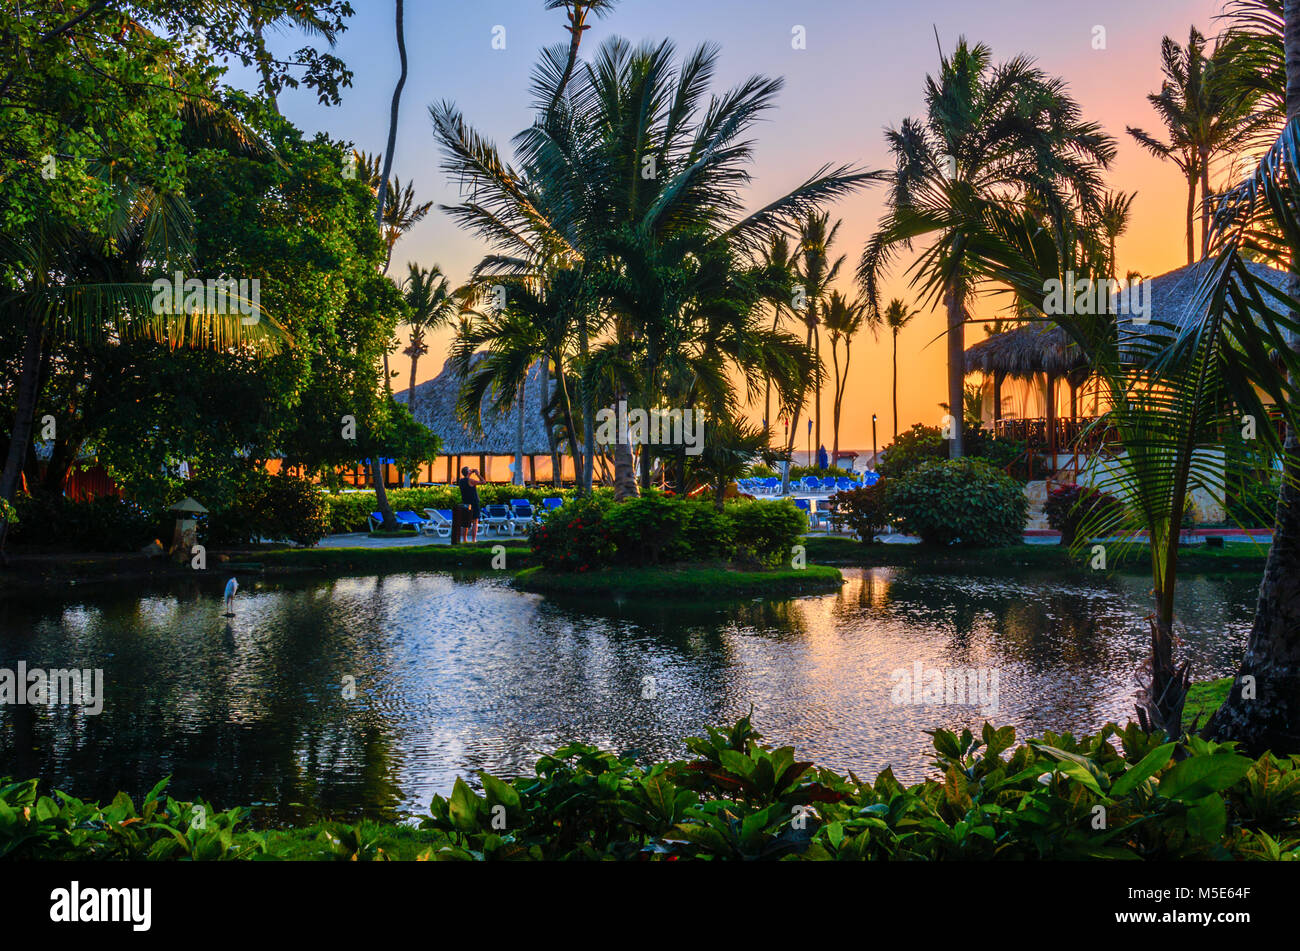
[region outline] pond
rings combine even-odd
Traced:
[[[1047,730],[1081,732],[1132,716],[1135,671],[1146,654],[1145,578],[1066,579],[1056,575],[977,576],[894,569],[845,569],[846,584],[839,593],[781,601],[705,604],[562,603],[514,591],[501,576],[418,573],[292,583],[242,581],[233,619],[223,618],[219,588],[70,593],[62,599],[0,602],[0,668],[103,668],[105,704],[97,716],[71,706],[0,706],[0,775],[39,776],[83,798],[105,798],[120,788],[139,796],[166,774],[178,799],[201,796],[220,806],[254,804],[265,819],[396,817],[425,812],[430,796],[481,769],[508,775],[530,770],[537,754],[575,739],[645,758],[682,756],[682,739],[749,713],[767,740],[825,766],[869,776],[889,765],[908,782],[925,776],[930,748],[925,729],[1012,723],[1022,737]],[[1258,579],[1190,577],[1181,580],[1182,649],[1196,679],[1232,673],[1250,625]],[[974,676],[969,694],[937,697],[907,683],[933,684],[936,670]]]

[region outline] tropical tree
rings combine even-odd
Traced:
[[[549,107],[547,111],[548,115],[552,114],[561,101],[578,61],[579,50],[583,33],[591,27],[585,22],[589,14],[594,14],[599,18],[606,16],[616,7],[617,0],[546,0],[545,9],[550,10],[564,8],[569,25],[564,28],[571,34],[563,71],[553,89]]]
[[[688,467],[691,478],[698,483],[709,486],[712,490],[715,506],[720,512],[724,506],[728,487],[742,477],[758,454],[766,447],[766,431],[737,415],[729,413],[709,420],[705,428],[702,450],[698,456],[689,457]]]
[[[993,237],[985,211],[992,199],[1031,201],[1039,216],[1060,231],[1078,207],[1094,213],[1101,203],[1101,172],[1115,156],[1114,142],[1097,123],[1085,121],[1062,80],[1048,77],[1023,55],[995,66],[988,46],[969,46],[963,37],[952,56],[942,56],[939,73],[926,79],[924,116],[906,120],[886,135],[896,160],[885,220],[865,248],[857,275],[873,314],[879,311],[880,284],[896,258],[919,241],[928,241],[913,268],[912,284],[920,286],[929,302],[942,302],[947,312],[948,400],[950,406],[962,406],[964,374],[964,328],[974,293],[989,275],[976,267],[982,246]],[[950,454],[959,457],[963,450],[963,421],[953,418]]]
[[[1136,197],[1136,193],[1108,192],[1103,201],[1098,218],[1098,225],[1105,240],[1108,252],[1109,274],[1112,278],[1118,278],[1116,247],[1117,239],[1128,230],[1132,205]]]
[[[782,234],[773,237],[761,257],[761,262],[773,283],[773,289],[767,301],[774,307],[772,331],[777,333],[786,309],[790,304],[793,275],[790,242],[788,235]],[[769,376],[765,381],[763,426],[770,434],[773,429],[771,394],[771,380]]]
[[[219,309],[159,307],[152,281],[106,283],[79,279],[82,249],[89,245],[107,246],[114,240],[141,246],[143,259],[171,264],[187,260],[194,249],[190,211],[184,200],[129,181],[119,183],[116,206],[106,216],[117,228],[89,233],[50,218],[28,227],[23,239],[0,235],[0,259],[12,283],[0,303],[6,325],[22,327],[23,346],[19,363],[15,413],[0,481],[0,500],[12,504],[31,439],[45,356],[56,339],[88,344],[108,340],[152,339],[173,347],[231,350],[245,345],[273,351],[288,340],[281,327],[266,314],[250,322],[237,306]],[[0,519],[0,546],[2,550],[8,522]],[[235,296],[237,304],[251,303]]]
[[[1215,264],[1203,296],[1207,302],[1202,318],[1184,331],[1178,343],[1185,348],[1215,340],[1226,357],[1226,371],[1241,402],[1263,416],[1264,408],[1248,401],[1257,387],[1268,395],[1287,423],[1282,455],[1283,476],[1274,529],[1253,624],[1232,692],[1205,728],[1210,737],[1238,741],[1251,750],[1271,749],[1281,753],[1300,751],[1300,565],[1300,425],[1296,389],[1300,381],[1300,218],[1293,187],[1300,178],[1300,0],[1284,0],[1280,11],[1285,65],[1285,128],[1249,178],[1224,194],[1214,222]],[[1253,256],[1287,273],[1286,292],[1280,296],[1247,265]]]
[[[1156,157],[1174,162],[1187,180],[1186,234],[1188,265],[1197,259],[1194,244],[1194,221],[1198,207],[1197,194],[1199,188],[1202,229],[1201,254],[1208,249],[1211,190],[1210,183],[1211,167],[1218,158],[1235,153],[1246,142],[1257,125],[1252,96],[1244,93],[1236,79],[1239,72],[1230,46],[1216,42],[1207,55],[1207,39],[1192,26],[1186,48],[1167,36],[1162,39],[1161,56],[1164,78],[1160,92],[1146,96],[1166,128],[1167,142],[1138,128],[1127,127],[1128,134]]]
[[[867,312],[866,304],[856,300],[850,300],[838,291],[832,291],[826,305],[822,320],[830,340],[834,370],[832,465],[838,460],[841,411],[844,394],[847,384],[851,360],[851,345],[854,337],[863,327]],[[842,374],[838,358],[838,343],[844,342],[845,358]],[[874,333],[877,324],[872,322],[871,327]]]
[[[896,441],[898,437],[898,406],[897,383],[898,376],[897,361],[897,341],[900,334],[920,312],[919,310],[910,310],[901,298],[892,299],[883,314],[883,325],[890,330],[892,351],[891,355],[892,377],[892,385],[893,435]]]
[[[416,386],[418,360],[429,351],[425,339],[428,332],[450,324],[460,307],[447,279],[437,264],[430,269],[421,268],[416,263],[408,263],[408,276],[403,285],[403,297],[407,307],[405,321],[412,338],[404,353],[411,360],[407,406],[414,417],[416,410]]]
[[[533,80],[544,119],[515,137],[524,171],[514,170],[446,104],[432,110],[435,133],[444,150],[443,169],[460,181],[470,199],[449,209],[460,222],[489,240],[503,256],[537,265],[553,258],[578,271],[592,290],[578,325],[585,426],[590,424],[595,390],[605,386],[615,398],[634,392],[651,408],[672,387],[727,385],[727,376],[702,357],[701,342],[714,339],[731,345],[708,358],[727,361],[761,389],[764,372],[798,362],[788,349],[795,341],[756,337],[756,344],[729,335],[733,327],[764,331],[751,321],[763,294],[752,263],[772,239],[826,203],[879,177],[850,167],[824,167],[794,190],[750,214],[741,214],[754,143],[745,137],[754,122],[771,107],[782,82],[757,76],[705,104],[719,51],[704,46],[678,64],[671,42],[633,47],[616,37],[568,85],[559,105],[547,112],[562,73],[549,58],[541,62]],[[616,492],[635,492],[631,445],[615,445]],[[603,333],[599,353],[588,335]]]
[[[829,212],[810,213],[801,223],[794,260],[796,304],[794,308],[807,329],[806,346],[812,351],[814,370],[812,384],[815,396],[811,412],[815,417],[815,438],[817,445],[821,446],[821,391],[823,379],[823,366],[820,355],[820,326],[830,285],[837,279],[845,259],[843,255],[832,260],[829,254],[842,223],[829,224]],[[787,451],[793,449],[802,400],[794,409]]]

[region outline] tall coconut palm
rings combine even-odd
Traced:
[[[1218,158],[1235,153],[1247,141],[1258,123],[1250,95],[1244,95],[1236,81],[1237,69],[1233,62],[1232,47],[1216,42],[1207,54],[1207,39],[1192,26],[1186,48],[1167,36],[1162,39],[1161,55],[1164,78],[1160,92],[1148,94],[1147,98],[1158,114],[1169,136],[1166,142],[1138,128],[1128,127],[1127,132],[1148,151],[1160,158],[1173,161],[1187,179],[1186,236],[1188,264],[1197,258],[1194,245],[1194,220],[1199,206],[1201,221],[1201,254],[1207,252],[1211,195],[1211,167]]]
[[[1252,628],[1232,692],[1205,728],[1213,738],[1238,741],[1252,753],[1269,748],[1279,753],[1300,752],[1300,568],[1300,385],[1300,215],[1294,201],[1294,182],[1300,179],[1300,0],[1284,0],[1280,9],[1285,66],[1285,128],[1250,178],[1226,194],[1215,222],[1218,247],[1213,280],[1207,284],[1205,318],[1185,331],[1186,342],[1223,336],[1238,346],[1223,346],[1241,399],[1248,400],[1256,385],[1267,392],[1286,419],[1282,483],[1271,544]],[[1285,297],[1266,291],[1247,265],[1247,256],[1258,256],[1289,273]],[[1261,230],[1286,235],[1285,243],[1255,241]]]
[[[913,284],[921,286],[929,302],[942,302],[947,312],[948,404],[962,407],[964,375],[964,328],[972,298],[987,275],[975,269],[980,246],[990,238],[989,225],[978,213],[992,197],[1029,199],[1059,230],[1077,205],[1095,213],[1101,202],[1101,172],[1115,156],[1115,144],[1098,123],[1085,121],[1062,80],[1047,76],[1023,55],[994,66],[988,46],[970,46],[962,37],[952,56],[942,56],[938,74],[926,79],[924,116],[907,120],[886,134],[896,162],[885,220],[864,251],[857,275],[873,312],[879,312],[880,284],[898,255],[923,240],[928,242],[913,269]],[[963,420],[954,412],[949,454],[958,458],[963,452]]]
[[[768,301],[773,307],[772,332],[777,332],[791,297],[791,286],[793,282],[792,262],[789,236],[782,234],[773,237],[761,257],[761,262],[773,283],[771,292],[768,296]],[[771,397],[771,377],[765,380],[763,425],[769,436],[773,429]]]
[[[1136,192],[1127,193],[1121,192],[1108,192],[1103,201],[1098,218],[1098,225],[1105,240],[1108,251],[1109,273],[1112,278],[1118,278],[1116,247],[1117,239],[1127,231],[1130,221],[1132,205],[1136,197]]]
[[[599,19],[611,13],[618,0],[547,0],[545,8],[551,10],[564,8],[569,24],[565,29],[571,34],[563,71],[553,90],[548,114],[559,105],[577,64],[582,34],[591,27],[585,22],[589,14],[595,14]]]
[[[578,331],[607,332],[612,346],[602,348],[602,359],[581,339],[584,426],[593,418],[591,400],[598,378],[629,381],[628,373],[606,373],[634,358],[639,361],[638,394],[655,406],[681,352],[682,333],[699,340],[711,314],[726,309],[722,299],[701,297],[749,257],[756,258],[771,239],[831,201],[880,177],[851,167],[824,167],[794,190],[749,214],[742,213],[754,143],[746,137],[754,122],[771,107],[782,82],[757,76],[705,103],[719,53],[715,47],[705,46],[678,62],[671,42],[632,47],[617,37],[604,43],[593,60],[570,81],[558,107],[546,110],[563,72],[544,58],[533,80],[542,120],[515,138],[524,171],[513,170],[447,103],[432,110],[435,132],[444,153],[443,167],[473,198],[447,209],[460,223],[485,237],[504,255],[535,262],[558,258],[582,273],[595,296]],[[616,444],[616,493],[635,491],[631,446]],[[746,359],[756,351],[737,346],[735,353]]]
[[[400,65],[400,71],[391,102],[387,143],[383,156],[383,166],[377,191],[375,222],[382,235],[385,225],[385,215],[389,194],[388,185],[392,169],[401,99],[408,72],[408,62],[404,34],[404,0],[395,0],[395,29]],[[388,502],[385,481],[385,467],[381,459],[376,459],[371,471],[378,509],[382,517],[384,530],[395,531],[397,527],[395,518]],[[386,348],[383,361],[385,385],[390,386],[390,375]]]
[[[815,439],[817,445],[821,446],[821,392],[823,380],[823,366],[820,356],[820,327],[829,287],[837,278],[845,260],[843,254],[832,261],[830,249],[836,239],[842,222],[838,221],[830,225],[828,212],[809,214],[801,223],[794,260],[796,289],[802,304],[797,314],[805,323],[807,336],[806,344],[813,355],[814,370],[812,384],[814,399],[810,412],[815,416]],[[797,423],[802,402],[794,409],[787,451],[792,450],[797,433]]]
[[[888,328],[891,334],[892,398],[893,424],[893,438],[898,439],[898,400],[897,387],[898,373],[897,362],[898,336],[920,312],[919,310],[910,310],[902,299],[892,299],[883,314],[883,325]]]
[[[426,335],[431,331],[450,324],[460,307],[447,279],[437,264],[430,269],[421,268],[416,263],[408,263],[408,276],[403,284],[403,297],[408,309],[405,320],[411,335],[410,343],[403,353],[411,360],[408,393],[408,408],[414,417],[416,410],[416,386],[418,361],[428,350]]]
[[[838,291],[833,291],[827,301],[822,320],[830,341],[834,371],[832,465],[838,460],[841,412],[851,361],[851,345],[855,336],[862,328],[867,315],[866,305],[859,300],[850,300]],[[844,342],[845,358],[842,373],[838,358],[838,343]],[[878,321],[870,324],[873,333],[878,325]]]

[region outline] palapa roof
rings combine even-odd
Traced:
[[[447,360],[438,376],[416,386],[415,418],[443,440],[442,455],[486,455],[513,456],[516,450],[518,417],[518,408],[503,415],[492,412],[495,395],[491,390],[482,401],[481,432],[475,432],[472,425],[468,427],[456,416],[456,406],[463,381]],[[550,452],[545,426],[541,416],[541,361],[531,367],[525,384],[524,455],[544,455]],[[398,402],[408,403],[407,389],[393,395]],[[474,356],[475,365],[485,355],[479,354]],[[549,389],[554,393],[554,381],[549,379]]]
[[[1012,378],[1031,378],[1037,374],[1050,373],[1063,376],[1087,366],[1087,361],[1078,345],[1056,324],[1042,322],[1031,324],[993,335],[965,350],[965,373],[982,372],[987,375],[999,373]]]
[[[991,336],[965,349],[965,373],[1003,374],[1012,378],[1031,378],[1037,374],[1052,373],[1058,376],[1080,373],[1088,367],[1086,358],[1076,343],[1056,324],[1040,321]],[[1197,316],[1194,311],[1202,284],[1214,265],[1212,260],[1206,259],[1145,281],[1142,295],[1150,295],[1150,322],[1137,324],[1128,310],[1130,293],[1127,289],[1117,296],[1118,320],[1124,334],[1150,334],[1155,327],[1167,333],[1170,327],[1185,327]],[[1255,262],[1246,264],[1252,273],[1280,290],[1285,290],[1286,273]]]

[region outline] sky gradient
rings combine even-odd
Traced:
[[[1213,34],[1221,0],[1098,0],[1076,5],[1044,0],[918,0],[901,4],[867,0],[818,0],[810,4],[765,0],[624,0],[609,18],[594,21],[583,42],[587,52],[614,33],[632,40],[672,38],[681,54],[708,40],[722,46],[717,92],[757,72],[786,79],[778,104],[758,126],[750,201],[754,208],[785,192],[825,163],[853,163],[877,170],[891,166],[882,131],[920,112],[924,78],[938,66],[939,45],[949,52],[959,36],[990,45],[997,61],[1026,52],[1047,72],[1064,78],[1088,117],[1100,121],[1118,141],[1119,153],[1107,180],[1111,188],[1138,192],[1129,233],[1118,242],[1119,271],[1156,275],[1186,263],[1183,227],[1186,188],[1176,168],[1143,152],[1124,131],[1127,124],[1164,134],[1145,96],[1160,87],[1159,44],[1165,34],[1185,43],[1190,25]],[[407,261],[440,265],[453,283],[463,282],[486,247],[461,231],[435,205],[457,201],[457,189],[439,173],[427,106],[448,98],[460,107],[470,124],[510,156],[510,138],[531,121],[529,75],[540,47],[567,40],[563,11],[545,11],[541,0],[483,0],[470,4],[406,0],[406,35],[410,64],[397,140],[394,172],[436,208],[395,247],[391,274],[404,274]],[[352,0],[356,13],[335,51],[356,74],[339,107],[321,107],[307,91],[283,93],[281,111],[306,131],[322,130],[372,153],[385,145],[390,99],[399,72],[391,0]],[[926,312],[899,338],[899,426],[937,422],[946,396],[942,315]],[[890,340],[864,333],[854,347],[841,428],[841,448],[870,449],[872,412],[880,416],[881,446],[890,440]],[[882,215],[882,193],[877,186],[834,206],[832,215],[844,219],[835,251],[846,256],[841,286],[848,293],[861,249]],[[436,336],[418,374],[424,380],[441,369],[450,335]],[[902,270],[887,284],[887,295],[915,299]],[[823,440],[830,447],[830,383],[824,391]],[[792,27],[806,27],[807,50],[791,49]],[[493,27],[505,26],[506,49],[492,49]],[[1106,50],[1093,49],[1094,27],[1106,30]],[[303,45],[302,37],[288,34],[280,42],[289,49]],[[403,381],[410,367],[399,353],[395,365]],[[971,327],[966,342],[982,338],[984,331]]]

